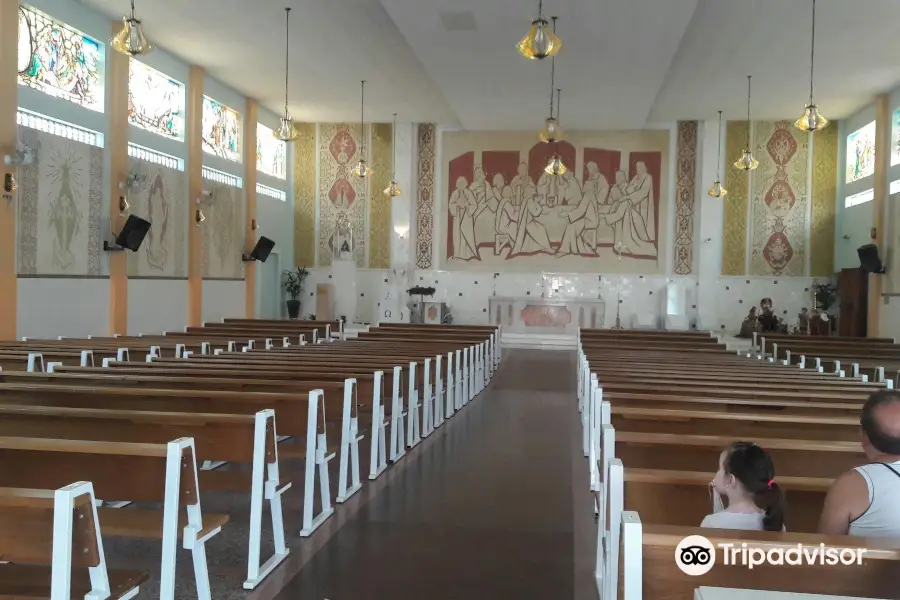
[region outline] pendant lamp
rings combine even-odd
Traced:
[[[558,53],[562,46],[562,42],[550,28],[548,22],[542,17],[542,0],[538,1],[538,18],[532,21],[530,29],[527,34],[516,46],[519,53],[530,59],[543,59],[549,56],[554,56]]]
[[[373,175],[373,170],[368,165],[366,159],[366,148],[364,140],[365,136],[364,127],[364,90],[365,80],[361,80],[361,100],[360,149],[360,158],[356,166],[352,169],[351,173],[358,178],[363,178]]]
[[[722,184],[720,179],[721,159],[722,159],[721,152],[722,124],[723,111],[718,111],[719,118],[718,135],[717,175],[713,185],[708,192],[708,195],[712,197],[719,198],[726,196],[728,192]]]
[[[568,170],[558,153],[558,142],[554,142],[554,154],[549,160],[544,170],[545,173],[556,176],[563,175]],[[561,92],[561,89],[557,89],[557,122],[559,121]]]
[[[751,90],[751,82],[752,76],[747,75],[748,85],[747,118],[747,134],[746,145],[742,152],[742,156],[734,163],[734,167],[746,171],[755,170],[759,165],[758,161],[753,156],[750,147],[750,133],[751,125],[750,112]]]
[[[146,54],[152,49],[152,46],[144,35],[142,28],[142,21],[137,19],[135,15],[135,1],[131,0],[131,17],[123,17],[123,29],[110,40],[110,44],[114,50],[125,55],[134,56]]]
[[[279,128],[273,132],[274,137],[279,140],[286,142],[292,142],[298,138],[299,133],[293,124],[288,108],[289,59],[289,19],[291,8],[285,6],[286,24],[285,65],[285,97],[284,114],[281,118]]]
[[[545,125],[539,135],[539,139],[543,142],[548,143],[561,139],[561,131],[559,127],[558,121],[554,116],[554,96],[555,74],[555,55],[551,60],[551,82],[550,105],[549,117],[545,121]],[[555,33],[557,17],[552,17],[553,25],[553,30]]]
[[[396,119],[397,113],[394,113],[392,133],[392,177],[390,185],[384,190],[385,194],[392,198],[400,196],[402,193],[396,181],[395,164],[396,166]]]
[[[805,107],[803,115],[794,123],[795,127],[803,131],[814,132],[823,129],[829,124],[829,120],[820,114],[818,108],[814,102],[813,97],[814,71],[815,48],[816,0],[813,0],[812,15],[812,24],[810,74],[810,91],[809,102]]]

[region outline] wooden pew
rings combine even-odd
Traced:
[[[57,375],[40,384],[0,383],[0,403],[10,405],[48,406],[79,408],[116,409],[157,413],[190,413],[230,415],[255,415],[270,408],[278,416],[281,434],[303,437],[306,443],[304,477],[304,506],[302,535],[309,535],[333,513],[327,464],[335,456],[329,453],[326,432],[323,425],[324,401],[322,389],[315,389],[305,393],[265,393],[228,391],[192,390],[176,384],[171,389],[123,386],[122,382],[105,381],[111,388],[99,384],[73,386],[67,375]],[[221,489],[250,490],[245,474],[225,472],[208,472],[203,477]],[[209,453],[222,455],[209,460],[226,460],[228,442],[223,449],[221,438],[217,444],[208,443]],[[319,514],[314,513],[315,478],[318,474],[321,507]],[[349,410],[351,393],[345,393],[342,407],[345,415]],[[341,450],[349,455],[351,442],[346,436],[342,441]],[[178,423],[176,429],[186,426]]]
[[[147,580],[148,573],[109,569],[106,562],[92,485],[88,482],[77,482],[55,490],[12,488],[0,488],[0,557],[4,562],[0,563],[0,598],[46,598],[50,600],[69,600],[73,598],[104,598],[123,600],[137,596],[140,584]]]
[[[0,405],[0,436],[161,444],[175,438],[193,438],[198,461],[218,461],[243,462],[251,466],[251,471],[201,471],[198,475],[201,491],[235,491],[249,493],[250,507],[247,578],[244,583],[245,589],[252,589],[287,556],[282,518],[281,497],[292,483],[281,484],[274,410],[263,410],[254,415],[237,415],[124,410],[22,405]],[[263,505],[270,513],[275,552],[263,565],[261,557]]]
[[[344,340],[344,322],[340,320],[327,321],[319,320],[287,319],[257,319],[235,318],[225,318],[222,323],[229,324],[252,324],[279,326],[286,323],[290,324],[318,326],[327,326],[330,333],[336,333],[338,338]]]
[[[127,536],[161,540],[160,600],[174,600],[176,568],[176,554],[179,543],[192,554],[194,575],[199,599],[210,600],[205,544],[227,521],[227,515],[202,515],[193,439],[183,438],[164,444],[147,444],[10,437],[0,437],[0,486],[42,489],[57,489],[74,480],[91,481],[98,498],[162,504],[162,509],[97,509],[103,535]]]

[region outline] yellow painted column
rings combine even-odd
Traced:
[[[889,147],[889,140],[891,135],[890,98],[888,94],[880,94],[875,100],[876,125],[875,148],[874,195],[872,210],[873,217],[871,243],[877,246],[883,258],[883,242],[884,211],[888,195],[888,181],[889,158],[891,154]],[[881,308],[883,303],[881,296],[884,275],[868,274],[868,309],[867,336],[872,337],[878,337],[879,332]]]
[[[110,234],[117,234],[124,225],[126,218],[120,215],[120,198],[126,193],[119,189],[119,184],[126,181],[128,174],[128,111],[129,57],[110,49],[107,53],[107,85],[110,91],[106,108],[109,126],[106,138],[106,149],[110,158]],[[110,252],[109,258],[109,334],[127,335],[128,299],[127,252]],[[121,20],[112,21],[111,33],[114,37],[122,28]]]
[[[244,158],[245,174],[244,178],[245,198],[245,253],[249,254],[254,248],[257,238],[256,231],[251,227],[257,218],[257,137],[258,103],[255,99],[247,99],[244,124]],[[256,318],[256,262],[244,262],[245,294],[245,318]]]
[[[0,95],[0,156],[16,152],[17,134],[16,114],[17,110],[17,78],[18,0],[0,0],[0,89],[7,90]],[[15,340],[17,330],[16,216],[17,212],[17,196],[16,192],[8,193],[3,189],[0,199],[0,340]],[[17,168],[6,166],[0,162],[0,172],[4,183],[7,175],[17,177]]]
[[[189,250],[188,263],[188,310],[187,321],[189,326],[200,326],[202,319],[203,275],[202,264],[203,227],[196,223],[196,214],[199,207],[197,203],[203,192],[202,165],[202,103],[205,75],[202,68],[191,65],[187,90],[186,115],[186,139],[188,154],[187,166],[189,195],[188,246]]]

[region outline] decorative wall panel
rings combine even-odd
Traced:
[[[200,226],[204,228],[203,235],[202,270],[204,279],[243,279],[243,265],[241,259],[243,248],[243,221],[244,217],[243,200],[243,193],[241,189],[225,185],[218,185],[211,188],[211,196],[204,200],[202,209],[206,217],[205,222]]]
[[[739,156],[746,145],[748,126],[747,121],[728,121],[726,129],[725,186],[729,193],[722,200],[724,204],[722,258],[722,275],[744,275],[746,271],[746,253],[749,177],[747,173],[733,167],[730,163]]]
[[[392,152],[393,132],[391,124],[377,124],[372,124],[371,164],[374,174],[370,183],[371,192],[369,196],[369,268],[390,268],[391,197],[382,192],[390,185],[392,174]]]
[[[19,140],[34,152],[35,162],[20,169],[18,204],[18,273],[24,275],[101,275],[101,227],[103,172],[103,149],[28,128],[19,127]]]
[[[350,173],[361,154],[361,146],[370,133],[367,127],[361,132],[358,125],[342,124],[319,124],[317,157],[318,163],[318,197],[317,258],[318,266],[330,266],[333,256],[333,244],[337,221],[349,220],[354,242],[353,253],[358,267],[366,268],[366,211],[369,195],[370,177],[360,179]],[[367,159],[371,159],[371,153],[367,153]]]
[[[569,132],[557,150],[568,168],[563,176],[550,176],[542,171],[555,148],[536,141],[528,132],[445,132],[442,136],[442,151],[440,205],[444,215],[440,247],[445,249],[447,270],[491,270],[594,272],[653,274],[665,272],[669,236],[667,219],[672,191],[669,180],[669,130],[663,130],[611,132]]]
[[[813,141],[812,204],[810,230],[810,275],[814,277],[819,276],[831,276],[834,272],[834,253],[836,217],[836,192],[838,161],[838,127],[832,126],[814,134]]]
[[[436,129],[434,124],[419,124],[417,134],[417,186],[416,209],[416,267],[422,269],[430,269],[433,265],[433,234],[434,220],[433,216],[434,202],[435,157]]]
[[[299,267],[311,267],[315,265],[316,230],[315,213],[315,204],[317,195],[316,180],[316,125],[311,123],[294,124],[300,134],[293,144],[294,212],[294,264]]]
[[[696,195],[696,185],[698,126],[698,121],[683,121],[678,123],[677,138],[677,148],[675,226],[675,239],[673,256],[674,272],[679,275],[686,275],[692,273],[693,265],[694,210]]]
[[[131,158],[129,162],[130,173],[138,175],[138,188],[128,193],[128,200],[131,206],[131,213],[150,221],[151,226],[138,252],[128,252],[128,276],[149,277],[186,277],[186,245],[188,206],[187,176],[184,172]]]
[[[776,275],[801,276],[805,274],[806,262],[808,220],[809,134],[799,131],[788,121],[768,122],[759,120],[754,127],[754,154],[759,162],[759,168],[751,172],[751,222],[750,275]]]

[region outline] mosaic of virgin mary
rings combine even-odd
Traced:
[[[155,270],[164,271],[168,257],[168,225],[170,209],[169,202],[166,192],[162,175],[157,173],[150,187],[147,203],[147,211],[148,219],[151,223],[144,246],[148,265]]]

